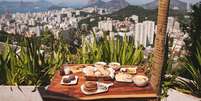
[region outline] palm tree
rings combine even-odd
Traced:
[[[167,21],[169,9],[170,0],[159,0],[158,14],[157,23],[157,32],[155,40],[154,56],[153,60],[152,73],[151,82],[154,89],[157,93],[158,94],[160,95],[160,92],[161,88],[160,90],[161,78],[163,75],[162,71],[164,66],[165,56],[165,49],[166,33]]]

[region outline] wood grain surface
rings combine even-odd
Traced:
[[[157,97],[156,93],[154,92],[152,87],[150,83],[145,87],[138,87],[133,83],[122,83],[114,81],[100,81],[102,82],[109,83],[113,82],[114,84],[113,86],[109,88],[109,91],[104,93],[93,95],[85,95],[81,92],[80,87],[81,85],[85,83],[86,80],[85,79],[83,74],[79,69],[83,67],[83,65],[68,65],[73,68],[73,67],[77,69],[73,70],[74,74],[80,77],[79,78],[77,85],[68,86],[62,85],[60,83],[62,77],[58,70],[54,77],[50,85],[47,90],[49,94],[56,98],[59,97],[64,99],[79,100],[91,100],[115,98],[153,98]]]

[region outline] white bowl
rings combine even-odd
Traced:
[[[88,74],[86,73],[90,71],[95,72],[96,71],[96,67],[90,66],[88,66],[82,69],[82,71],[83,73]]]
[[[103,66],[107,65],[107,63],[103,62],[97,62],[93,65],[96,67]]]
[[[142,87],[147,85],[149,80],[147,76],[139,75],[137,75],[133,77],[133,81],[137,86]]]
[[[111,62],[111,64],[110,62],[108,66],[113,69],[116,70],[120,69],[121,66],[120,63],[115,62]],[[114,65],[115,65],[115,66],[114,67]]]

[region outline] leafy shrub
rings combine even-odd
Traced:
[[[113,62],[118,62],[122,64],[123,65],[133,65],[140,64],[142,61],[144,56],[143,54],[142,47],[137,48],[133,47],[135,46],[133,41],[128,41],[130,40],[126,37],[123,38],[123,40],[120,38],[116,38],[116,39],[109,37],[105,35],[103,38],[97,39],[96,40],[96,35],[94,35],[94,39],[95,39],[93,43],[91,43],[83,39],[82,46],[81,50],[80,48],[78,53],[80,57],[79,58],[77,62],[80,63],[84,63],[88,64],[89,63],[93,63],[98,61]]]
[[[49,83],[51,78],[55,72],[64,62],[65,56],[67,55],[64,55],[65,51],[63,51],[62,43],[54,41],[57,45],[56,46],[49,49],[42,47],[41,41],[40,38],[34,37],[32,38],[24,38],[22,41],[23,46],[19,47],[14,47],[10,45],[9,44],[5,45],[5,49],[1,55],[0,53],[0,73],[1,71],[0,77],[1,83],[9,85],[45,85]]]
[[[192,92],[194,94],[197,96],[201,97],[201,69],[200,71],[201,65],[201,45],[198,41],[196,51],[195,53],[196,55],[195,59],[197,60],[198,64],[194,64],[191,59],[186,59],[186,63],[185,67],[191,76],[192,78],[192,80],[190,84],[187,82],[185,82],[185,83]]]

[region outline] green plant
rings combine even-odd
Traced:
[[[69,49],[69,45],[65,43],[63,39],[57,40],[50,35],[47,36],[36,37],[28,38],[22,38],[18,44],[20,45],[14,48],[12,45],[8,44],[5,45],[5,48],[2,54],[0,54],[0,83],[8,85],[47,85],[50,81],[55,72],[60,68],[63,63],[83,63],[87,64],[92,63],[99,61],[112,62],[119,62],[124,65],[125,64],[140,64],[143,59],[143,54],[142,47],[136,48],[134,46],[134,42],[125,37],[122,39],[118,37],[116,41],[113,37],[108,39],[106,35],[100,40],[95,39],[95,40],[92,44],[87,42],[86,40],[83,40],[81,48],[77,47],[77,52],[72,53]],[[93,38],[96,38],[95,33]]]
[[[80,49],[78,55],[79,53],[80,58],[78,59],[78,63],[93,63],[98,61],[113,62],[118,62],[122,64],[123,65],[127,64],[128,65],[138,64],[142,62],[143,58],[143,54],[142,47],[136,48],[134,46],[134,42],[129,40],[127,37],[122,38],[124,39],[118,38],[115,40],[116,39],[104,35],[104,37],[99,39],[96,39],[96,35],[94,33],[94,41],[95,42],[91,43],[85,40],[83,40],[82,44],[82,48]]]
[[[189,82],[184,82],[192,92],[194,94],[199,97],[201,97],[201,69],[200,71],[201,63],[201,44],[198,42],[197,42],[196,55],[195,59],[197,60],[198,64],[195,64],[191,61],[193,60],[187,59],[186,58],[186,63],[185,67],[189,73],[191,75],[192,79],[191,83],[189,85]]]
[[[1,83],[6,84],[12,84],[14,85],[20,82],[22,82],[21,78],[17,75],[21,75],[21,74],[18,68],[15,66],[18,62],[17,63],[18,59],[15,57],[15,53],[13,51],[17,50],[16,49],[14,50],[10,49],[12,48],[10,47],[7,45],[6,44],[5,49],[6,50],[8,51],[5,51],[0,55],[0,68],[1,66],[0,70],[1,72],[0,77]]]
[[[2,54],[0,54],[0,70],[1,74],[0,75],[0,79],[2,84],[15,85],[45,85],[49,84],[50,80],[54,74],[56,70],[60,68],[60,67],[66,60],[66,55],[68,50],[66,48],[67,46],[59,40],[52,40],[52,42],[51,47],[44,47],[40,38],[41,37],[35,37],[31,38],[24,38],[20,44],[22,45],[15,48],[9,44],[5,45],[5,48]]]
[[[189,23],[183,24],[183,31],[188,34],[189,38],[186,38],[185,41],[186,47],[190,54],[191,55],[187,58],[191,58],[192,61],[191,62],[195,65],[197,64],[196,68],[197,67],[199,66],[199,60],[198,62],[196,58],[195,58],[197,54],[196,54],[195,50],[196,52],[196,48],[201,41],[201,23],[200,25],[201,21],[201,2],[199,2],[197,3],[191,7],[191,8],[193,12],[191,12],[189,13],[190,17],[188,20],[187,18],[188,22]]]
[[[161,98],[169,97],[168,96],[168,91],[170,88],[174,88],[174,87],[176,83],[175,79],[178,77],[175,75],[170,75],[172,76],[168,75],[170,76],[166,76],[164,81],[162,83],[162,91],[161,96],[162,94]]]
[[[168,92],[170,88],[175,88],[175,86],[177,83],[176,79],[178,76],[178,71],[174,71],[173,69],[173,65],[177,62],[178,62],[180,61],[176,61],[174,60],[175,56],[172,50],[172,52],[167,52],[169,51],[169,47],[168,44],[170,40],[169,39],[171,38],[167,37],[166,44],[167,44],[165,48],[166,51],[165,56],[166,57],[165,60],[166,58],[165,62],[166,60],[164,67],[163,73],[165,73],[164,77],[162,79],[162,85],[161,98],[165,98],[168,97]],[[175,45],[173,49],[174,51],[175,47]],[[169,57],[168,55],[169,53]]]

